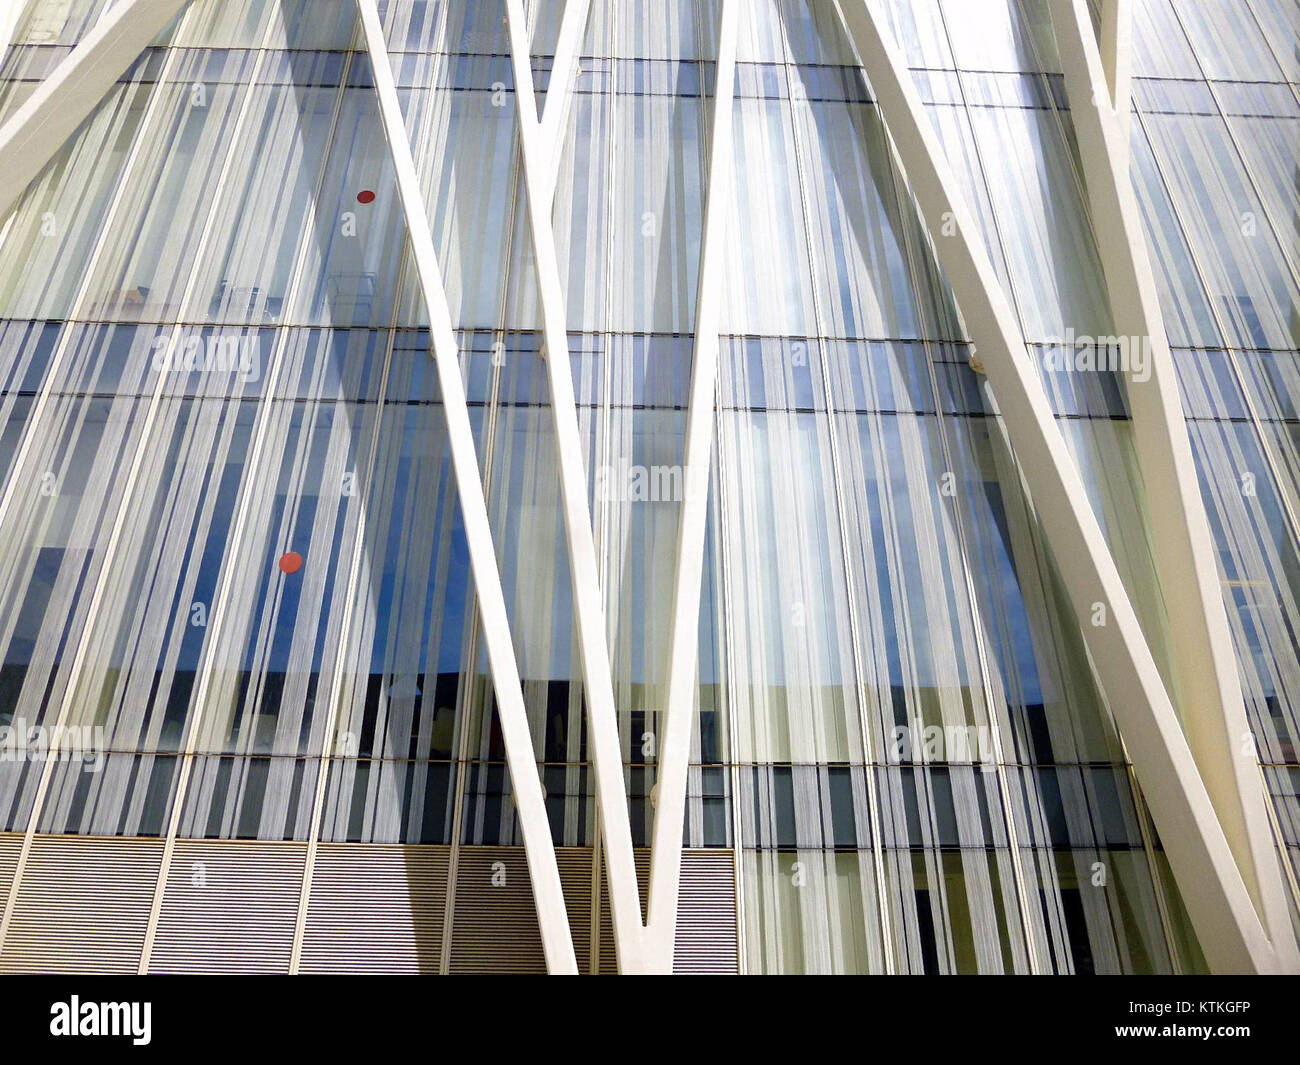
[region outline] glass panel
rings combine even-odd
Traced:
[[[304,840],[310,835],[313,805],[320,765],[317,760],[284,758],[225,758],[205,757],[194,760],[178,835],[189,838],[285,840]]]
[[[348,759],[333,762],[330,767],[321,834],[323,840],[342,842],[373,842],[443,844],[450,842],[453,815],[455,767],[448,763],[356,760]]]

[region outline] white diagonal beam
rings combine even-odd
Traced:
[[[735,0],[723,0],[719,24],[715,91],[710,138],[707,191],[697,284],[692,370],[685,434],[683,482],[684,493],[680,514],[670,633],[666,708],[659,748],[648,915],[649,947],[655,972],[672,972],[676,928],[688,765],[697,682],[700,601],[705,549],[708,494],[713,437],[726,226],[731,197],[733,124],[732,117],[739,8]]]
[[[586,27],[590,0],[567,0],[561,22],[547,93],[543,105],[541,124],[543,142],[549,145],[559,145],[565,127],[573,85],[578,73],[578,59]],[[555,152],[552,179],[558,171],[559,152]]]
[[[188,0],[119,0],[0,129],[0,220],[6,217],[24,190],[141,53],[167,25]]]
[[[1130,112],[1127,94],[1113,107],[1091,105],[1105,99],[1107,75],[1084,0],[1053,0],[1051,10],[1093,223],[1117,332],[1149,347],[1146,379],[1126,376],[1135,452],[1141,470],[1173,648],[1184,731],[1243,877],[1278,952],[1294,968],[1298,963],[1282,877],[1253,746],[1243,745],[1250,733],[1219,577],[1213,539],[1204,508],[1178,386],[1129,167],[1128,133],[1121,118]],[[1108,0],[1102,11],[1127,10],[1129,4]],[[1113,31],[1120,40],[1128,40],[1127,28]]]
[[[935,247],[971,337],[980,354],[1037,513],[1077,617],[1100,684],[1122,734],[1174,873],[1208,961],[1219,972],[1263,972],[1276,970],[1277,961],[1228,844],[1088,498],[1030,358],[1013,311],[982,244],[977,223],[962,198],[901,54],[869,0],[838,0],[842,18],[862,62],[911,189],[934,238]]]
[[[521,0],[506,0],[518,125],[526,188],[526,205],[536,265],[544,344],[543,349],[550,392],[578,643],[584,683],[590,757],[594,771],[619,968],[624,973],[643,972],[643,926],[631,836],[604,613],[567,339],[565,301],[561,285],[552,216],[556,142],[543,140],[532,80],[527,22]],[[554,85],[562,92],[571,86]]]
[[[497,708],[548,970],[552,973],[576,974],[577,965],[523,697],[459,363],[459,353],[418,176],[399,101],[375,0],[357,0],[358,12],[373,71],[381,115],[418,274],[429,315],[435,361],[447,422],[450,447],[484,637],[497,698]]]

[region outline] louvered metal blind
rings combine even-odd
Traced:
[[[726,974],[739,972],[738,923],[733,852],[728,849],[689,849],[683,850],[678,905],[678,927],[675,941],[674,972],[684,974]],[[617,973],[616,950],[603,867],[600,889],[599,974]],[[650,849],[639,848],[635,855],[643,912],[646,907],[650,860]]]
[[[288,973],[307,853],[306,844],[210,840],[176,842],[148,971],[163,973]]]
[[[307,919],[299,969],[301,973],[438,973],[440,967],[446,911],[450,847],[361,844],[322,844],[318,849],[312,875]]]
[[[450,969],[451,973],[511,973],[546,972],[524,851],[517,847],[476,847],[460,847],[456,883]],[[557,859],[580,972],[589,972],[591,916],[591,848],[557,848]]]
[[[674,972],[684,974],[721,974],[739,972],[739,962],[734,858],[731,851],[707,850],[691,850],[683,853],[678,904],[678,923],[675,944]]]
[[[317,848],[309,887],[298,971],[306,973],[437,973],[444,962],[452,973],[543,973],[545,968],[525,856],[521,847],[462,846],[458,849],[453,898],[448,895],[452,849],[445,846],[324,843]],[[163,860],[162,840],[38,835],[19,878],[10,929],[0,949],[0,972],[134,972],[139,968]],[[169,864],[147,971],[195,973],[290,972],[309,849],[305,843],[178,839]],[[736,972],[738,955],[733,856],[730,850],[689,850],[684,852],[675,963],[678,972]],[[593,849],[567,846],[556,851],[580,972],[615,973],[617,962],[605,884],[593,898]],[[0,900],[7,897],[17,872],[23,837],[3,834],[0,838]],[[649,851],[636,853],[643,908],[648,881]],[[443,943],[451,905],[451,943]]]
[[[162,840],[92,838],[64,836],[36,836],[23,871],[9,929],[0,956],[0,972],[132,973],[137,970],[146,932],[164,846]],[[6,840],[5,854],[16,860],[22,837]]]

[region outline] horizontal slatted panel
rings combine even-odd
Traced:
[[[459,851],[450,960],[451,973],[544,973],[546,969],[525,856],[522,847],[494,847],[462,846]],[[589,969],[592,853],[589,848],[557,848],[557,860],[580,972]]]
[[[459,850],[450,963],[451,973],[542,973],[546,971],[525,857],[522,848],[463,847]]]
[[[440,967],[449,865],[449,847],[341,843],[319,845],[314,864],[307,919],[299,971],[303,973],[437,973]]]
[[[36,837],[20,890],[8,941],[0,955],[0,972],[132,972],[137,968],[164,845],[158,840],[58,837]],[[306,854],[306,845],[228,841],[177,841],[150,966],[152,972],[284,972],[288,969]],[[300,971],[436,973],[441,955],[449,852],[447,847],[322,843],[317,854]],[[517,973],[546,971],[522,847],[461,847],[451,962],[451,972]],[[682,973],[737,972],[736,903],[731,850],[687,850],[683,856],[675,969]],[[589,972],[591,957],[591,849],[558,848],[557,857],[580,971]],[[600,972],[617,971],[606,891],[602,883]],[[0,835],[0,893],[10,884],[23,837]],[[648,885],[649,851],[638,848],[636,859],[643,906]],[[495,862],[502,862],[505,884],[492,886]]]
[[[557,848],[557,860],[565,902],[567,915],[580,975],[590,975],[592,919],[592,881],[594,853],[592,848],[575,847],[571,848]]]
[[[155,891],[163,848],[161,840],[105,839],[68,836],[36,836],[22,876],[10,928],[0,955],[0,972],[132,973],[137,971]]]
[[[735,974],[739,966],[734,860],[731,850],[686,850],[682,856],[674,962],[674,972],[687,974]]]
[[[600,946],[598,970],[599,975],[613,975],[618,973],[617,956],[607,879],[608,874],[603,853],[601,863],[599,942]],[[641,904],[643,922],[647,906],[650,865],[650,850],[646,848],[635,848],[634,858]]]
[[[22,834],[0,834],[0,905],[7,899],[8,894],[21,850],[23,839]]]
[[[307,850],[306,844],[250,843],[235,841],[186,841],[176,842],[149,968],[149,972],[288,973]]]
[[[738,936],[733,853],[730,849],[709,849],[684,850],[682,857],[678,906],[678,919],[674,956],[674,971],[678,973],[736,973],[738,969]],[[602,877],[599,972],[603,975],[617,973],[616,951],[606,883]],[[649,881],[650,851],[640,847],[635,854],[639,886],[644,910]]]

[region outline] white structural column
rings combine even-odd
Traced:
[[[557,142],[543,140],[531,74],[529,36],[522,0],[506,0],[518,125],[526,188],[526,207],[536,263],[543,332],[543,351],[550,391],[576,629],[584,683],[590,755],[594,772],[620,973],[643,972],[642,950],[644,935],[615,707],[605,619],[567,340],[565,301],[561,286],[551,210]],[[559,92],[571,86],[557,85]]]
[[[984,249],[975,218],[963,201],[900,52],[868,0],[839,0],[844,23],[865,68],[884,121],[930,232],[968,331],[979,352],[1041,524],[1079,622],[1098,680],[1120,729],[1185,902],[1210,966],[1217,972],[1275,972],[1279,964],[1243,880],[1083,486],[1025,346],[1015,315]]]
[[[373,71],[383,125],[390,150],[417,271],[430,319],[432,345],[447,422],[449,439],[481,621],[497,699],[497,710],[511,776],[513,798],[522,833],[547,967],[551,973],[575,974],[577,966],[547,815],[527,718],[471,427],[459,361],[459,354],[418,176],[398,98],[375,0],[357,0],[358,12]]]
[[[0,220],[5,219],[21,194],[121,76],[185,4],[188,0],[119,0],[0,129]]]
[[[1130,111],[1129,91],[1107,87],[1108,75],[1084,0],[1053,0],[1051,9],[1092,217],[1117,333],[1149,348],[1149,374],[1144,381],[1127,376],[1136,455],[1141,469],[1160,580],[1172,638],[1178,697],[1185,734],[1246,884],[1281,960],[1295,968],[1297,960],[1284,886],[1245,709],[1209,524],[1204,508],[1136,196],[1129,173],[1129,143],[1125,121]],[[1128,42],[1128,0],[1105,0],[1103,26],[1121,42]]]
[[[715,91],[710,137],[707,188],[696,297],[694,346],[685,435],[683,485],[670,628],[666,707],[659,744],[648,917],[648,951],[653,972],[672,972],[685,815],[688,765],[697,682],[700,601],[704,561],[710,467],[714,436],[723,265],[733,166],[732,112],[739,8],[736,0],[721,0]]]

